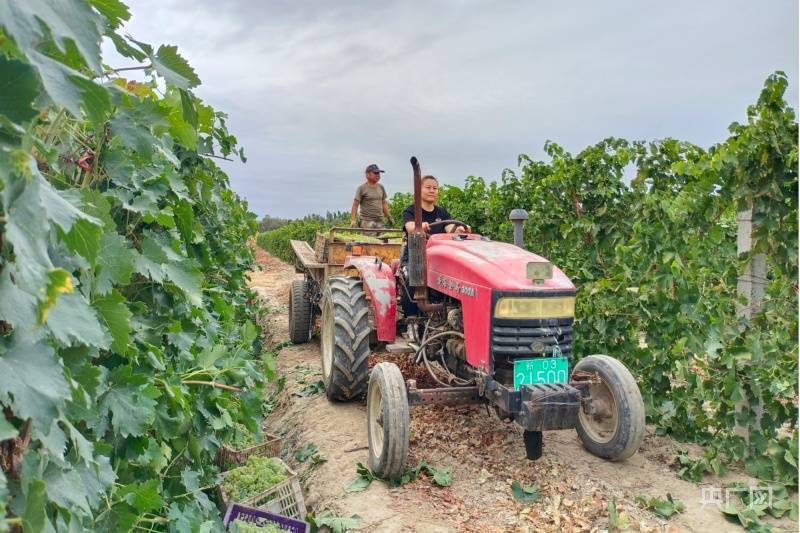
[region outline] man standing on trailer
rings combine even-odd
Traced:
[[[384,215],[392,227],[394,223],[390,213],[387,200],[387,194],[383,186],[379,182],[382,171],[377,164],[371,164],[365,168],[366,182],[361,184],[356,191],[351,210],[351,227],[357,226],[357,214],[360,214],[360,227],[368,229],[384,229]]]

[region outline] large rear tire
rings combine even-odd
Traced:
[[[323,289],[322,311],[321,349],[323,378],[328,399],[342,401],[358,398],[366,392],[368,375],[369,339],[371,329],[369,325],[369,307],[360,279],[342,276],[331,276]]]
[[[376,364],[370,375],[367,397],[367,426],[369,450],[369,466],[371,471],[384,478],[390,479],[403,474],[407,459],[409,444],[410,422],[409,407],[404,379],[397,365],[387,362]]]
[[[592,414],[587,414],[580,410],[576,430],[584,445],[589,452],[599,457],[614,461],[619,461],[629,458],[637,451],[643,439],[645,430],[645,414],[644,405],[639,388],[631,372],[619,361],[606,355],[591,355],[578,362],[573,372],[591,372],[599,374],[600,383],[589,384],[590,395],[592,399]]]
[[[306,295],[306,280],[293,280],[291,286],[289,297],[289,333],[291,342],[295,344],[305,343],[310,339],[312,310],[311,304]]]

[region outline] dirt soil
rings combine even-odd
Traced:
[[[302,278],[293,268],[259,249],[257,259],[260,269],[251,273],[251,286],[266,303],[268,311],[264,319],[269,345],[277,347],[279,373],[285,375],[285,387],[276,395],[277,405],[265,424],[268,431],[284,437],[282,455],[302,477],[307,508],[317,513],[328,510],[339,516],[359,515],[361,531],[478,532],[507,531],[603,531],[609,528],[608,503],[615,497],[618,512],[626,514],[631,530],[652,531],[742,532],[741,526],[728,522],[714,504],[702,506],[701,489],[747,478],[734,474],[699,485],[680,480],[669,464],[677,448],[693,448],[656,434],[650,426],[642,446],[635,456],[621,463],[610,463],[586,453],[574,430],[544,432],[544,456],[536,462],[527,461],[520,428],[500,420],[484,406],[446,407],[417,407],[412,410],[409,465],[415,465],[422,459],[437,467],[453,467],[453,484],[447,488],[437,487],[427,475],[395,489],[375,480],[364,492],[348,493],[344,489],[356,476],[357,463],[367,463],[366,402],[330,403],[323,394],[313,392],[313,384],[321,379],[318,337],[301,346],[288,343],[288,292],[291,280]],[[665,497],[667,493],[685,503],[685,512],[666,521],[638,507],[634,500],[637,495]],[[520,504],[512,497],[511,482],[538,486],[542,497],[534,503]],[[309,459],[299,464],[293,455],[296,449],[310,443],[315,444],[326,461],[314,466]],[[374,360],[399,358],[380,351],[372,355]],[[781,521],[782,528],[797,531],[797,523]]]

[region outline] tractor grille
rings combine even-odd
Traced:
[[[496,368],[505,364],[513,364],[513,360],[519,358],[554,357],[561,356],[571,358],[572,352],[572,333],[573,317],[562,319],[526,320],[493,319],[491,333],[491,350]]]

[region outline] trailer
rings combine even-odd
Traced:
[[[289,299],[289,326],[290,340],[295,343],[307,342],[313,333],[315,317],[322,313],[320,306],[324,286],[330,277],[344,275],[359,276],[358,271],[350,265],[348,258],[364,256],[381,262],[391,268],[399,262],[402,246],[403,230],[394,228],[374,229],[343,227],[334,227],[324,233],[316,232],[314,248],[307,242],[300,240],[291,240],[290,244],[295,256],[295,271],[304,274],[304,279],[292,281]],[[370,317],[370,323],[374,324],[374,317]]]

